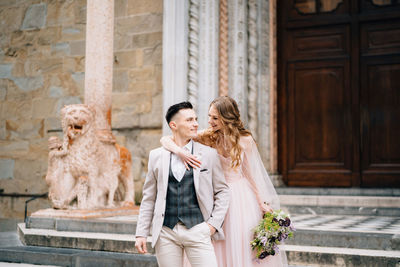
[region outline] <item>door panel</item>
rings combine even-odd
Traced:
[[[389,21],[384,23],[376,23],[363,24],[361,28],[361,50],[362,56],[367,56],[389,54],[397,54],[400,50],[400,21]]]
[[[348,55],[350,48],[350,43],[349,39],[350,35],[350,30],[348,26],[337,26],[335,27],[328,27],[321,29],[315,28],[300,30],[295,30],[288,32],[288,58],[295,60],[306,60],[311,58],[320,59],[321,57],[344,56]]]
[[[366,60],[362,68],[362,72],[361,76],[366,78],[362,80],[362,89],[361,94],[363,121],[362,119],[362,185],[367,186],[399,186],[400,184],[400,112],[400,56],[393,58],[383,58]]]
[[[289,138],[289,156],[288,177],[291,185],[314,185],[323,186],[334,185],[329,176],[333,174],[340,178],[340,186],[350,186],[350,178],[345,176],[351,175],[352,157],[352,149],[348,137],[351,132],[350,120],[351,114],[350,106],[351,97],[349,87],[349,66],[345,59],[340,61],[325,61],[319,62],[293,63],[289,65],[288,79],[289,101]],[[320,176],[314,177],[317,172]]]

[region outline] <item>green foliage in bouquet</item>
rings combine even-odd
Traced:
[[[275,255],[279,250],[278,245],[283,241],[288,238],[292,237],[295,230],[290,219],[289,214],[285,214],[282,210],[276,210],[275,212],[269,213],[264,214],[263,219],[261,219],[258,225],[254,230],[254,238],[251,242],[251,247],[256,253],[257,259],[263,259],[270,255]]]

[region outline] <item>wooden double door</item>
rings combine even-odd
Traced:
[[[278,113],[279,169],[286,183],[291,186],[390,187],[400,187],[400,0],[279,0],[277,8],[278,12]]]

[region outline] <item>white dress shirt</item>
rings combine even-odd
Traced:
[[[183,162],[178,155],[177,155],[173,153],[171,155],[171,169],[174,176],[177,181],[180,182],[182,179],[186,170],[186,168]],[[190,153],[191,153],[193,144],[193,141],[191,140],[182,148],[184,149]]]

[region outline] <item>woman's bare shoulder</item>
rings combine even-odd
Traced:
[[[239,142],[243,149],[246,149],[244,150],[251,148],[254,143],[254,139],[253,139],[252,135],[242,135]]]

